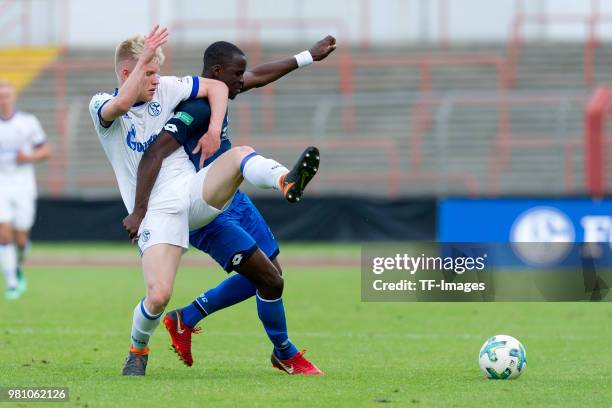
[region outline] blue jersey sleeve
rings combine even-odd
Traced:
[[[179,143],[187,148],[191,146],[193,148],[199,139],[207,132],[210,120],[211,112],[210,106],[207,99],[197,99],[195,100],[182,102],[176,107],[174,116],[164,125],[164,130],[168,131]]]
[[[208,130],[211,114],[211,108],[208,99],[203,98],[190,101],[186,101],[181,103],[176,107],[174,116],[167,122],[163,129],[172,135],[178,143],[182,146],[197,170],[201,169],[199,166],[201,151],[194,155],[192,152],[200,139]],[[204,166],[208,165],[224,152],[231,148],[231,143],[228,136],[228,116],[226,111],[223,125],[220,148],[210,157],[206,159]]]

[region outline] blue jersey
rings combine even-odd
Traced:
[[[217,261],[225,270],[229,272],[239,267],[253,252],[259,248],[272,260],[279,254],[278,245],[270,229],[257,209],[245,193],[238,191],[229,206],[209,224],[197,230],[191,231],[190,236],[191,245],[207,253]],[[200,138],[207,132],[210,120],[211,112],[208,100],[203,98],[180,103],[175,110],[175,114],[168,122],[164,128],[182,145],[196,169],[199,170],[200,153],[194,155],[192,152]],[[223,153],[231,148],[228,114],[226,113],[222,128],[220,148],[212,156],[205,160],[204,166],[207,166]]]
[[[208,130],[211,114],[211,110],[210,105],[207,99],[203,98],[180,103],[175,109],[175,114],[168,123],[174,125],[174,127],[164,127],[184,148],[187,154],[197,170],[199,170],[200,152],[194,155],[192,152],[199,140]],[[210,157],[205,160],[204,167],[211,163],[223,153],[231,148],[231,141],[229,135],[229,124],[228,113],[226,113],[222,127],[220,148]]]

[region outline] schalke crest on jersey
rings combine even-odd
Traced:
[[[150,102],[148,106],[148,111],[151,116],[158,116],[161,114],[162,110],[162,108],[159,102],[155,101],[151,102]]]

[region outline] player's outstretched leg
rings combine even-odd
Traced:
[[[222,209],[229,203],[243,180],[245,180],[254,186],[263,189],[275,189],[281,191],[288,201],[293,202],[299,201],[307,185],[312,179],[318,170],[320,157],[317,147],[308,147],[304,151],[291,171],[277,161],[261,156],[250,147],[246,146],[238,146],[227,151],[211,164],[202,187],[202,197],[207,204],[218,209]]]
[[[318,148],[311,146],[304,150],[304,151],[289,173],[282,177],[280,181],[284,197],[291,203],[299,202],[307,185],[312,179],[318,170],[320,160],[320,156]]]

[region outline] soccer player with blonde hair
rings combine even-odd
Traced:
[[[172,340],[172,346],[181,360],[189,367],[194,363],[191,348],[192,334],[200,332],[196,326],[198,322],[216,312],[252,297],[256,298],[257,313],[267,334],[273,345],[273,351],[270,358],[273,366],[291,375],[319,375],[323,372],[306,358],[297,348],[289,337],[283,301],[284,283],[281,266],[277,258],[279,247],[271,230],[257,209],[244,192],[238,191],[227,209],[206,226],[190,232],[190,242],[192,246],[210,255],[229,273],[237,271],[218,285],[204,292],[189,305],[167,313],[163,320]],[[157,174],[155,170],[165,155],[172,152],[181,144],[197,170],[211,165],[232,147],[228,113],[225,118],[221,139],[200,138],[209,122],[209,112],[205,98],[181,103],[177,106],[175,115],[168,123],[170,131],[161,133],[140,161],[135,211],[124,219],[124,225],[130,234],[136,234],[146,211],[146,193],[154,183]],[[326,58],[336,47],[336,38],[327,35],[308,50],[294,56],[248,68],[246,54],[234,44],[223,41],[214,42],[204,52],[202,75],[207,78],[222,80],[228,87],[230,100],[251,89],[267,85],[295,70]],[[307,175],[316,173],[318,154],[313,147],[307,150],[293,173],[285,178],[285,183],[302,179],[307,182]],[[291,189],[286,189],[286,198],[290,201],[299,201],[301,192],[295,190],[303,184],[299,182]]]
[[[159,322],[165,306],[169,302],[181,256],[188,247],[190,229],[196,229],[209,223],[229,204],[243,179],[260,188],[273,188],[281,190],[289,170],[277,162],[258,155],[250,147],[242,146],[229,149],[210,166],[196,172],[185,151],[178,147],[159,162],[158,175],[147,197],[147,211],[139,227],[137,235],[146,287],[146,296],[134,308],[130,351],[123,370],[123,375],[144,375],[148,359],[148,341]],[[228,89],[224,83],[215,80],[195,77],[159,77],[158,72],[163,56],[158,48],[167,41],[168,31],[157,27],[147,36],[133,38],[119,45],[116,54],[116,70],[120,88],[113,94],[98,94],[90,101],[90,111],[99,139],[115,173],[123,201],[129,214],[134,211],[137,186],[136,179],[143,153],[155,142],[158,136],[167,138],[174,125],[168,121],[174,109],[181,101],[197,98],[207,98],[210,105],[210,122],[205,131],[208,137],[220,138],[221,127],[227,107]]]
[[[136,169],[143,153],[172,114],[174,107],[184,100],[207,97],[212,105],[212,125],[208,132],[219,135],[227,103],[227,87],[220,82],[196,77],[159,76],[160,67],[164,60],[161,46],[167,42],[169,32],[156,26],[147,36],[136,36],[122,42],[117,48],[115,54],[115,69],[118,81],[118,87],[113,94],[99,93],[92,98],[89,107],[98,137],[114,171],[122,198],[129,213],[134,202]],[[182,229],[187,228],[185,215],[188,210],[188,197],[180,196],[175,192],[188,190],[188,179],[177,176],[183,173],[193,174],[185,154],[178,151],[164,162],[165,170],[152,195],[153,211],[148,219],[149,227],[146,247],[142,247],[142,263],[147,295],[134,308],[132,331],[132,345],[124,371],[124,375],[137,374],[144,375],[149,339],[159,322],[159,317],[170,297],[180,257],[185,247],[182,240]]]

